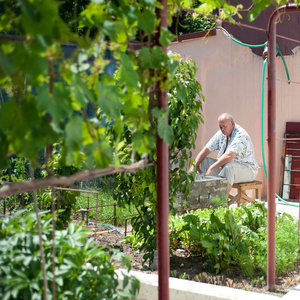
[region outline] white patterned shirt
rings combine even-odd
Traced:
[[[254,170],[258,170],[258,164],[254,154],[254,150],[252,142],[248,134],[242,127],[237,124],[236,123],[227,147],[226,152],[233,152],[237,154],[233,160],[237,162],[244,163],[250,166]],[[210,140],[205,146],[212,152],[219,149],[218,158],[225,153],[227,136],[226,136],[219,130]]]

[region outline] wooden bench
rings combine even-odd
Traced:
[[[234,183],[231,187],[237,189],[237,195],[235,196],[229,195],[229,198],[228,205],[232,205],[235,201],[239,207],[241,203],[249,202],[253,202],[256,199],[261,199],[261,194],[262,182],[260,181],[255,181],[257,180],[250,182],[238,183]],[[253,198],[249,197],[246,193],[247,190],[252,190],[250,189],[255,189],[255,198]]]

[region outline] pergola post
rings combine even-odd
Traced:
[[[269,19],[267,31],[268,47],[268,140],[268,174],[267,191],[268,213],[267,238],[267,285],[269,291],[275,291],[275,277],[276,273],[275,252],[275,232],[276,224],[275,220],[276,206],[275,199],[276,191],[275,187],[276,179],[276,26],[278,18],[282,13],[300,11],[296,4],[288,4],[288,5],[279,7],[276,11],[273,12]]]
[[[169,217],[169,151],[168,144],[161,138],[157,134],[157,139],[156,143],[157,147],[157,199],[158,203],[157,220],[157,232],[158,236],[157,240],[158,258],[158,300],[169,300],[169,279],[170,269],[169,242],[169,227],[168,223]],[[160,21],[156,42],[160,47],[159,41],[159,37],[162,27],[168,27],[167,20],[167,0],[160,0],[161,3],[164,9],[157,9],[157,16]],[[159,109],[168,109],[167,87],[164,85],[164,91],[159,83],[157,86],[157,100]],[[162,47],[163,50],[166,54],[166,47]]]

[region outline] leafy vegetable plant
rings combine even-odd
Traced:
[[[115,252],[112,257],[107,249],[97,247],[92,239],[87,239],[86,230],[80,226],[76,227],[71,222],[66,230],[55,231],[55,239],[52,240],[53,231],[51,223],[51,216],[41,212],[42,240],[47,271],[48,299],[53,299],[52,295],[56,292],[56,299],[130,299],[136,295],[139,289],[139,282],[134,277],[130,277],[125,274],[122,290],[118,290],[118,279],[112,264],[112,258],[122,259],[123,266],[130,270],[130,263],[128,258]],[[0,298],[4,300],[13,299],[43,299],[44,293],[41,260],[35,213],[18,212],[10,218],[4,218],[0,220]],[[55,250],[55,272],[52,268],[52,256],[53,246]]]
[[[181,247],[187,250],[194,255],[199,255],[208,266],[213,266],[213,271],[227,273],[234,270],[240,270],[243,274],[251,277],[259,275],[259,278],[265,278],[267,269],[267,259],[266,255],[267,251],[267,214],[264,202],[258,200],[253,203],[248,203],[234,209],[223,207],[198,210],[186,214],[181,216],[170,217],[170,223],[171,229],[170,234],[171,246],[176,249],[174,241],[180,241]],[[293,269],[296,262],[299,258],[298,246],[298,226],[296,221],[289,215],[285,213],[277,215],[276,232],[276,274],[283,274],[289,270]]]

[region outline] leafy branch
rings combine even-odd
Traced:
[[[117,168],[111,165],[103,169],[92,169],[78,172],[70,176],[66,176],[56,177],[52,176],[44,179],[25,181],[18,183],[13,183],[5,186],[0,189],[0,197],[27,192],[50,187],[59,186],[70,186],[75,182],[85,180],[91,178],[100,177],[114,174],[123,172],[136,173],[138,169],[145,168],[149,167],[154,165],[154,163],[147,163],[147,159],[143,159],[130,165],[122,165]]]

